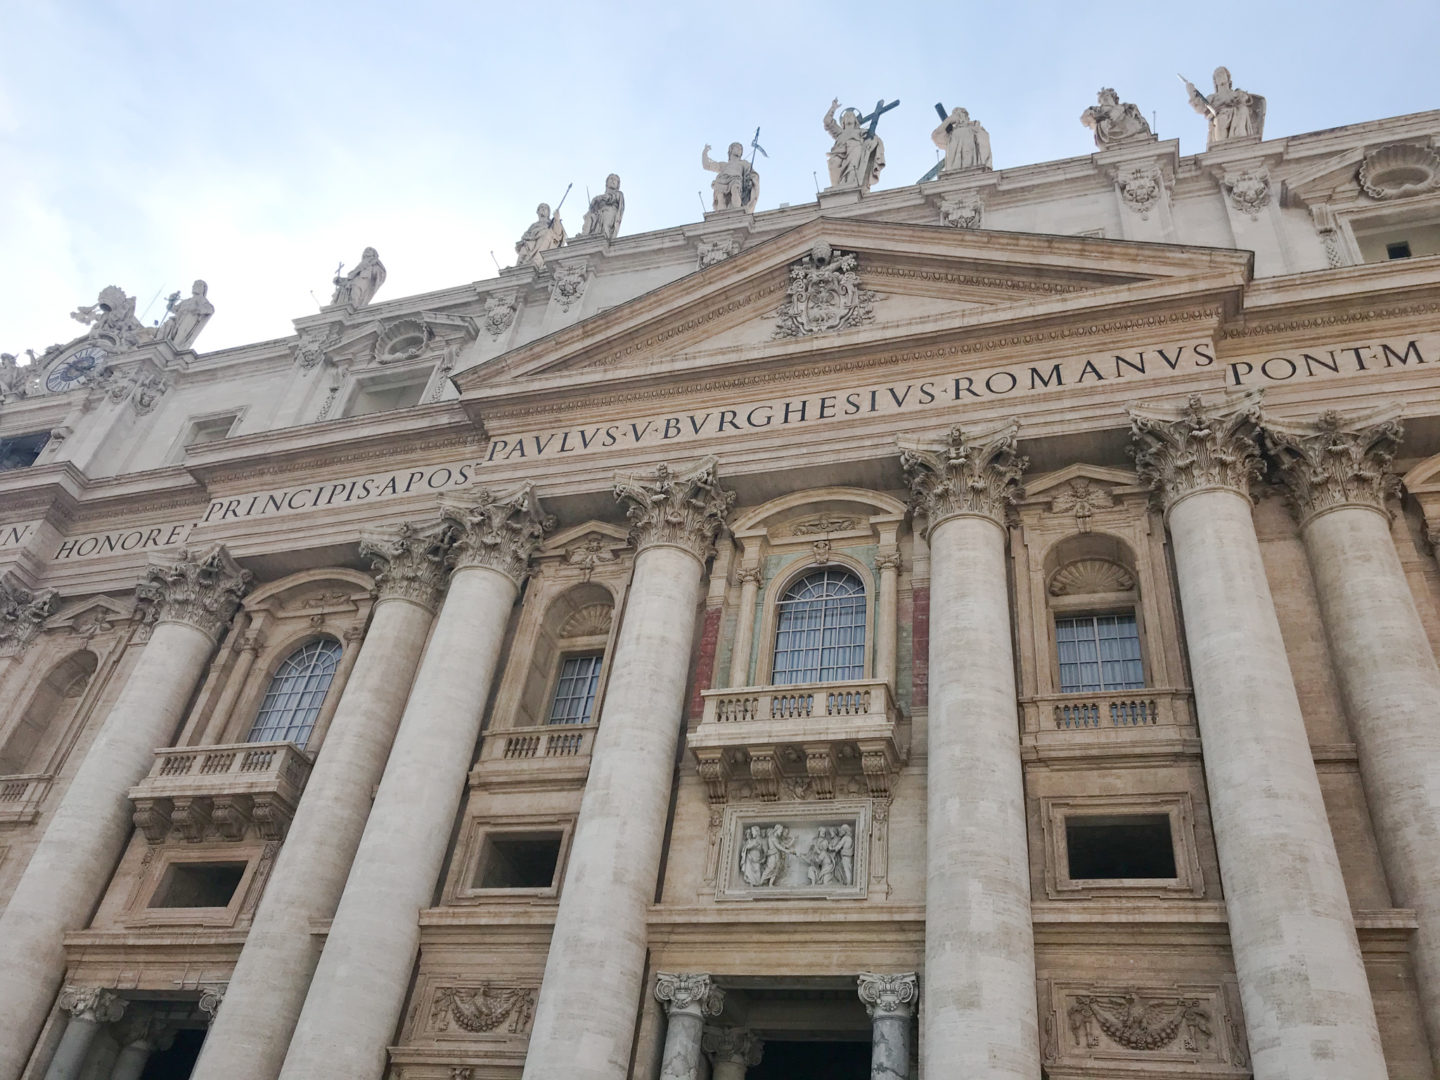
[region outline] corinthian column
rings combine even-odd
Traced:
[[[615,494],[625,504],[637,553],[569,861],[541,989],[524,1072],[525,1080],[621,1080],[626,1077],[646,954],[646,912],[655,890],[704,566],[735,497],[719,487],[713,458],[678,476],[662,464],[653,479],[616,477]]]
[[[236,565],[222,546],[201,557],[184,552],[176,562],[150,567],[136,592],[154,612],[156,621],[148,642],[79,767],[0,918],[0,1012],[6,1032],[0,1040],[0,1080],[13,1080],[20,1075],[61,983],[65,968],[64,933],[85,927],[108,884],[131,830],[131,807],[126,793],[149,772],[155,749],[169,745],[216,646],[253,576]]]
[[[1391,538],[1385,500],[1396,484],[1387,470],[1403,434],[1394,409],[1350,418],[1329,411],[1309,425],[1264,418],[1266,440],[1278,461],[1296,509],[1339,682],[1358,751],[1361,772],[1395,904],[1416,910],[1418,925],[1413,954],[1436,1070],[1440,1070],[1440,833],[1440,727],[1436,723],[1440,673]]]
[[[1040,1070],[1027,838],[1006,563],[1006,512],[1021,493],[1020,477],[1027,460],[1016,452],[1018,426],[1014,421],[996,431],[971,435],[955,427],[939,447],[902,446],[902,463],[910,479],[915,511],[923,516],[931,554],[930,673],[927,788],[926,981],[922,1056],[928,1067],[973,1080],[1035,1080]]]
[[[1341,872],[1252,519],[1248,483],[1260,468],[1253,427],[1259,413],[1254,399],[1209,408],[1194,396],[1182,409],[1135,408],[1130,411],[1138,473],[1164,501],[1182,603],[1215,840],[1222,874],[1231,940],[1256,1080],[1349,1080],[1386,1075],[1371,998]]]
[[[763,1058],[764,1042],[745,1028],[726,1027],[705,1029],[702,1039],[702,1049],[709,1055],[712,1065],[711,1080],[744,1080],[747,1070],[759,1064]]]
[[[278,1075],[320,953],[311,923],[333,917],[370,811],[371,795],[380,780],[448,571],[445,562],[455,528],[443,521],[421,528],[408,525],[363,539],[360,552],[376,566],[377,600],[352,678],[348,680],[230,981],[222,1008],[217,1012],[192,1075],[195,1080],[271,1080]]]
[[[60,994],[60,1009],[70,1014],[64,1032],[45,1074],[45,1080],[78,1080],[92,1045],[101,1028],[120,1019],[125,1011],[127,1002],[111,990],[95,987],[66,987]]]
[[[871,1080],[908,1080],[910,1073],[910,1026],[918,993],[916,973],[882,974],[865,972],[858,975],[858,994],[873,1022]]]
[[[285,1080],[310,1080],[324,1076],[377,1080],[385,1068],[385,1050],[397,1025],[419,944],[418,912],[430,905],[473,757],[507,622],[533,554],[550,523],[544,519],[529,484],[502,496],[483,491],[474,502],[442,502],[444,519],[456,530],[449,560],[453,568],[448,590],[425,652],[281,1072]],[[220,1016],[229,1008],[236,984],[231,983]]]
[[[680,974],[663,972],[657,974],[655,997],[666,1007],[667,1027],[659,1080],[698,1080],[700,1073],[704,1020],[706,1016],[718,1015],[723,1007],[724,991],[713,984],[708,974]]]

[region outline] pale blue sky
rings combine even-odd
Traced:
[[[933,102],[966,106],[991,132],[996,168],[1087,154],[1094,145],[1078,118],[1101,85],[1114,86],[1190,154],[1203,149],[1205,124],[1187,105],[1177,70],[1208,90],[1212,68],[1226,63],[1239,86],[1267,97],[1269,138],[1440,107],[1438,0],[1239,4],[1075,3],[568,3],[527,5],[371,2],[90,3],[0,0],[0,163],[0,351],[39,350],[80,332],[67,313],[112,283],[139,297],[139,306],[204,276],[218,311],[199,343],[206,350],[284,335],[328,293],[336,262],[354,263],[365,245],[377,246],[389,273],[382,300],[495,275],[491,249],[505,266],[536,205],[575,185],[562,215],[572,231],[608,172],[619,172],[628,203],[622,235],[698,221],[710,177],[697,164],[703,144],[722,149],[762,128],[762,209],[811,200],[829,142],[820,121],[831,97],[869,108],[879,96],[903,102],[880,122],[889,161],[880,188],[911,184],[935,162]]]

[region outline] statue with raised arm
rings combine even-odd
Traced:
[[[1216,68],[1213,74],[1214,90],[1207,98],[1188,80],[1184,80],[1192,107],[1209,121],[1207,150],[1227,141],[1249,137],[1262,138],[1266,106],[1266,98],[1233,87],[1228,69],[1222,66]]]
[[[544,265],[543,253],[560,247],[567,235],[557,213],[552,217],[550,207],[547,203],[541,203],[537,208],[537,219],[526,230],[515,246],[518,267],[529,265],[539,269]]]
[[[360,308],[368,304],[386,279],[386,271],[374,247],[367,247],[363,252],[361,260],[350,273],[342,277],[337,274],[333,281],[335,292],[331,301],[332,305],[346,304],[354,308]]]
[[[966,109],[958,107],[951,110],[949,114],[932,133],[932,142],[944,152],[944,162],[941,174],[972,168],[991,168],[992,160],[988,132],[979,122],[971,119]]]
[[[1121,103],[1115,90],[1107,87],[1100,90],[1097,95],[1097,104],[1086,109],[1080,118],[1082,123],[1093,130],[1096,146],[1102,150],[1136,142],[1149,141],[1155,138],[1147,122],[1136,105],[1132,103]]]
[[[736,209],[752,214],[758,201],[759,177],[751,163],[746,161],[743,156],[744,146],[738,142],[732,142],[728,148],[727,161],[717,162],[710,157],[711,144],[706,144],[702,151],[701,167],[717,174],[712,182],[713,210],[718,211]]]
[[[208,284],[202,280],[197,280],[193,283],[191,296],[181,301],[178,292],[167,299],[167,314],[156,333],[157,340],[169,341],[176,350],[189,350],[214,313],[214,307],[207,297]]]
[[[858,186],[862,191],[867,191],[877,182],[885,165],[884,145],[879,136],[862,127],[860,114],[853,108],[844,109],[837,124],[835,116],[840,101],[834,98],[823,120],[825,130],[834,140],[831,150],[827,154],[830,188]]]
[[[625,208],[624,196],[620,189],[620,177],[612,172],[607,178],[604,190],[592,199],[582,222],[582,234],[586,236],[603,236],[608,240],[613,240],[617,234]]]
[[[72,319],[90,326],[85,338],[93,340],[108,340],[118,348],[132,348],[151,337],[151,333],[135,316],[136,301],[116,286],[107,286],[100,293],[95,304],[81,307],[71,314]]]

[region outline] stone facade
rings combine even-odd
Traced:
[[[494,279],[414,297],[375,299],[385,271],[373,251],[289,340],[196,354],[204,284],[172,333],[140,333],[114,286],[88,312],[86,337],[5,373],[0,500],[0,1079],[140,1077],[149,1065],[206,1080],[657,1080],[840,1076],[1081,1080],[1422,1080],[1440,1061],[1440,666],[1440,185],[1440,112],[1262,140],[1263,103],[1217,76],[1205,154],[1114,127],[1126,106],[1101,95],[1093,156],[996,171],[970,150],[917,186],[876,189],[883,147],[835,145],[869,155],[810,204],[761,212],[738,170],[701,223],[622,236],[618,211],[570,241],[543,209],[544,243]]]

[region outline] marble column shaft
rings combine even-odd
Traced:
[[[451,508],[460,533],[451,555],[455,569],[418,673],[280,1075],[287,1080],[339,1075],[355,1080],[378,1080],[385,1067],[386,1049],[398,1022],[419,945],[418,913],[430,905],[475,750],[507,623],[531,556],[543,533],[542,520],[529,485],[502,498],[483,491],[474,506]],[[223,1016],[235,991],[233,982],[218,1015]]]
[[[750,679],[750,666],[758,588],[761,572],[759,566],[744,566],[738,572],[741,585],[741,593],[727,683],[730,687],[746,686]]]
[[[1401,437],[1400,423],[1389,412],[1345,418],[1329,412],[1308,425],[1265,419],[1265,439],[1281,465],[1297,511],[1335,670],[1357,748],[1361,773],[1394,903],[1416,911],[1417,925],[1413,954],[1435,1069],[1440,1073],[1440,842],[1440,672],[1392,539],[1385,500],[1393,480],[1387,471]]]
[[[444,563],[444,525],[420,529],[408,526],[389,534],[366,537],[361,550],[378,564],[377,584],[379,596],[352,675],[344,690],[227,988],[222,1007],[216,1012],[191,1080],[273,1080],[278,1075],[321,950],[311,924],[334,916],[371,808],[372,793],[380,782],[447,573]]]
[[[872,1047],[871,1080],[910,1080],[910,1031],[918,989],[916,973],[898,974],[862,973],[858,978],[859,995],[872,1021]]]
[[[1036,1080],[1040,1063],[1027,836],[1006,563],[1005,512],[1020,492],[1019,478],[1026,461],[1016,453],[1017,426],[1013,424],[972,438],[956,427],[939,448],[905,447],[901,459],[911,477],[917,510],[928,519],[931,572],[927,797],[926,960],[922,1058],[928,1068],[977,1080]]]
[[[667,1016],[666,1034],[661,1063],[660,1080],[698,1080],[701,1068],[705,1017],[719,1014],[723,1006],[724,992],[713,985],[708,975],[659,973],[654,994],[665,1005]]]
[[[143,600],[155,605],[158,619],[130,674],[73,777],[0,918],[0,1013],[6,1032],[0,1043],[0,1080],[18,1080],[63,979],[66,965],[63,936],[87,925],[108,884],[132,830],[132,809],[127,792],[150,771],[156,749],[170,744],[219,639],[251,581],[250,574],[236,566],[222,547],[201,557],[186,555],[171,565],[151,567],[138,590]]]
[[[83,988],[67,987],[61,992],[60,1008],[70,1014],[60,1041],[44,1075],[46,1080],[78,1080],[84,1067],[91,1048],[102,1027],[123,1017],[127,1003],[112,991],[99,988]]]
[[[1253,403],[1209,408],[1194,397],[1182,410],[1131,409],[1140,477],[1163,495],[1179,585],[1214,832],[1255,1080],[1350,1080],[1387,1075],[1352,915],[1252,518],[1247,486],[1259,463],[1250,429],[1259,412]]]
[[[610,680],[564,880],[524,1070],[525,1080],[623,1080],[627,1073],[647,949],[647,911],[655,890],[672,781],[705,560],[734,497],[718,488],[712,459],[677,477],[662,465],[653,480],[617,477],[616,494],[627,502],[638,554],[611,665]]]

